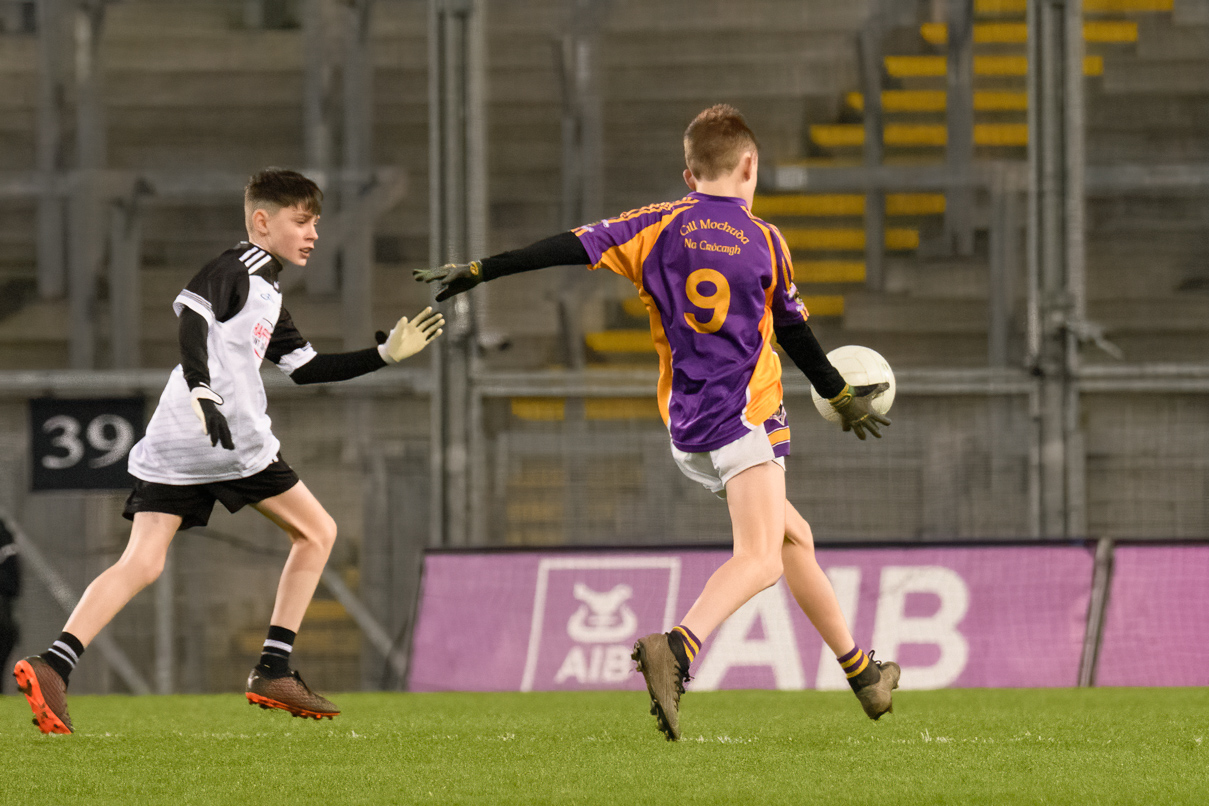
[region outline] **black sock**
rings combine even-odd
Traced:
[[[877,683],[880,679],[880,668],[856,645],[851,651],[837,658],[846,675],[850,686],[854,692],[858,691],[862,688]]]
[[[688,628],[678,624],[673,630],[668,633],[669,646],[679,662],[683,672],[687,673],[693,660],[700,649],[701,642]]]
[[[49,664],[63,679],[65,686],[68,684],[70,675],[85,650],[83,644],[73,634],[66,632],[62,632],[56,641],[43,653],[39,656]]]
[[[279,626],[270,626],[267,637],[264,643],[259,663],[259,667],[269,676],[276,677],[285,676],[289,671],[289,662],[296,636],[295,632]]]

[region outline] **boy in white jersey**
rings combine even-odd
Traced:
[[[279,455],[280,444],[272,432],[259,367],[266,357],[299,384],[346,380],[395,363],[418,352],[442,332],[443,316],[427,308],[412,321],[401,317],[389,335],[378,333],[379,346],[341,354],[318,354],[299,333],[283,305],[277,277],[286,262],[304,267],[315,246],[322,193],[312,181],[293,171],[270,169],[253,176],[245,191],[245,221],[249,239],[222,254],[199,272],[173,302],[178,315],[181,362],[172,372],[143,438],[130,452],[129,471],[137,479],[123,514],[133,522],[130,540],[121,558],[88,586],[59,637],[45,653],[18,661],[13,672],[43,733],[72,733],[65,695],[69,676],[87,645],[136,593],[159,577],[170,541],[178,530],[205,525],[216,500],[233,512],[249,504],[283,529],[293,544],[281,576],[262,658],[249,675],[246,698],[251,703],[317,719],[340,714],[331,702],[311,691],[288,663],[294,640],[337,535],[333,519]]]

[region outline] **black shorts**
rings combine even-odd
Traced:
[[[300,481],[297,474],[278,456],[271,465],[260,472],[245,478],[192,485],[171,485],[135,479],[133,490],[127,500],[123,514],[126,519],[133,520],[136,512],[155,512],[176,515],[182,518],[180,530],[207,525],[215,501],[221,502],[232,514],[246,505],[254,504],[287,491]]]

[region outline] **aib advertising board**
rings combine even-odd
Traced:
[[[633,641],[645,634],[669,630],[688,610],[712,572],[731,555],[721,550],[443,554],[428,555],[410,675],[410,690],[533,691],[643,688],[630,656]],[[902,688],[1075,686],[1077,682],[1090,597],[1093,557],[1090,548],[1065,546],[927,547],[896,549],[820,549],[816,556],[829,577],[859,646],[902,665]],[[708,638],[694,663],[693,690],[749,688],[792,689],[847,689],[834,654],[823,643],[782,580],[745,604]]]

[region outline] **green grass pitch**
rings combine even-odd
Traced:
[[[0,803],[175,804],[370,804],[423,803],[746,804],[1187,803],[1209,803],[1209,689],[958,690],[896,693],[896,713],[871,723],[848,692],[690,692],[683,703],[684,741],[670,745],[657,733],[643,693],[482,694],[349,694],[333,697],[345,712],[333,721],[306,721],[248,706],[240,694],[156,697],[74,697],[69,705],[78,731],[74,736],[43,736],[31,725],[29,709],[21,696],[0,696]]]

